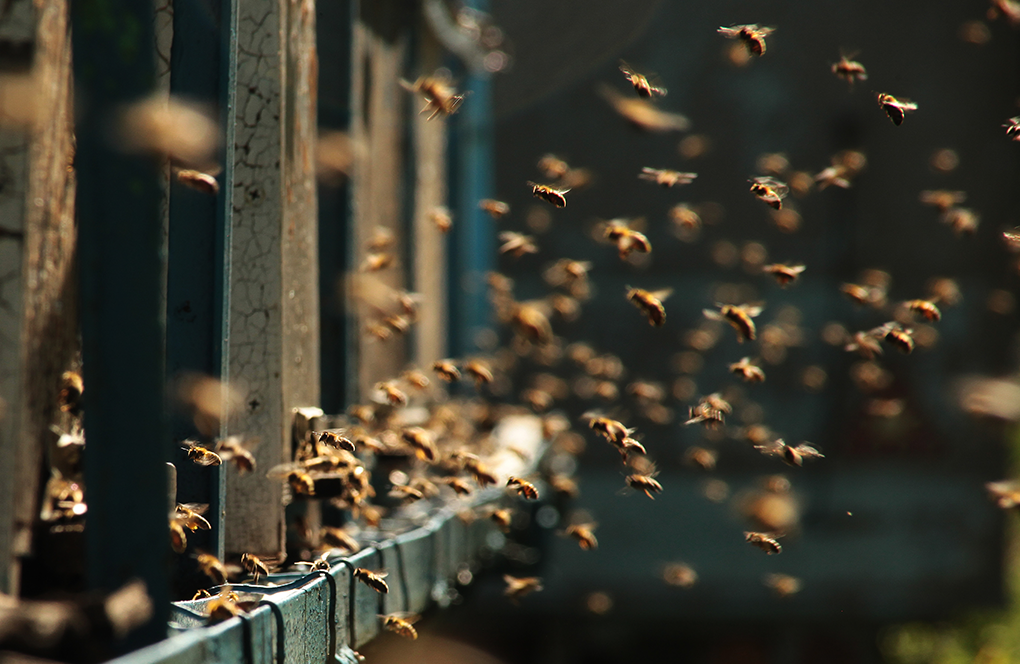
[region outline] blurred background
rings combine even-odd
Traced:
[[[589,261],[590,295],[564,316],[553,313],[554,350],[522,349],[512,360],[515,398],[534,388],[551,393],[582,435],[565,444],[584,448],[577,461],[578,497],[557,500],[515,526],[513,555],[493,562],[506,572],[543,578],[544,589],[513,605],[502,598],[500,574],[489,574],[464,592],[463,603],[433,619],[436,633],[468,641],[508,661],[571,662],[675,657],[700,662],[1018,661],[1016,618],[1000,612],[1010,596],[1006,522],[983,485],[1011,476],[1010,451],[1017,443],[1014,395],[985,377],[1017,379],[1018,263],[1001,234],[1018,223],[1017,148],[1001,127],[1018,109],[1018,34],[996,3],[778,2],[671,3],[513,0],[487,7],[511,44],[512,68],[494,77],[495,197],[510,204],[512,214],[490,223],[492,237],[509,230],[534,236],[538,253],[500,257],[494,268],[513,280],[515,298],[555,304],[543,272],[559,258]],[[657,466],[663,490],[654,500],[626,488],[619,454],[578,419],[591,409],[631,425]],[[934,297],[943,320],[912,319],[916,350],[907,356],[888,345],[872,360],[844,349],[850,334],[894,320],[909,321],[899,302]],[[689,119],[686,131],[642,131],[615,111],[608,98],[638,99],[619,68],[621,59],[669,92],[653,106]],[[550,152],[591,177],[568,193],[563,210],[531,197],[527,181],[549,183],[537,163]],[[762,303],[757,342],[739,344],[733,330],[702,315],[716,303]],[[766,430],[794,445],[808,440],[826,456],[795,468],[755,451],[747,439]],[[605,220],[629,217],[654,248],[625,262],[602,236]],[[716,391],[732,402],[733,412],[718,431],[683,424],[700,397]],[[665,326],[653,328],[625,297],[626,288],[671,289]],[[760,59],[717,32],[718,27],[751,23],[775,28]],[[748,178],[768,175],[793,185],[780,212],[749,194]],[[771,557],[743,542],[743,530],[771,530],[784,524],[783,554]],[[929,189],[966,192],[964,221],[919,200]],[[559,534],[571,519],[597,522],[598,550],[585,551]],[[643,167],[696,172],[694,183],[667,189],[637,178]],[[875,101],[882,91],[917,103],[918,109],[896,127]],[[862,307],[840,292],[845,282],[884,288],[887,303]],[[815,176],[849,156],[854,164],[849,188],[816,184]],[[760,268],[769,263],[804,264],[804,275],[785,289]],[[768,375],[763,383],[745,384],[727,368],[747,355]],[[868,79],[848,84],[831,70],[843,55],[864,65]],[[670,211],[683,203],[700,216],[700,228],[683,227]],[[715,458],[709,470],[689,461],[695,446]],[[638,381],[662,391],[649,399],[632,394]]]

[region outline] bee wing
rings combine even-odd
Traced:
[[[619,70],[625,74],[629,76],[637,74],[637,73],[628,63],[621,59],[619,62]]]
[[[703,315],[707,318],[711,320],[720,321],[724,321],[726,320],[721,313],[715,310],[709,309],[703,309]]]
[[[200,515],[206,513],[209,507],[209,504],[189,503],[181,504],[181,506],[195,513]]]
[[[824,454],[823,454],[811,445],[805,443],[798,445],[795,449],[802,457],[809,458],[824,458]]]
[[[763,306],[759,305],[745,305],[741,307],[745,314],[751,318],[756,317],[761,314],[763,310]]]
[[[650,293],[651,296],[661,301],[666,299],[674,292],[674,288],[665,288]]]

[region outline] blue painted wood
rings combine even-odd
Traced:
[[[125,648],[162,639],[168,612],[168,540],[166,516],[167,477],[165,465],[170,456],[164,408],[164,357],[165,323],[163,232],[158,213],[159,189],[156,164],[151,158],[125,155],[112,147],[107,124],[120,105],[152,93],[154,77],[152,0],[84,0],[72,6],[73,56],[78,113],[76,165],[77,177],[78,256],[80,281],[83,377],[89,388],[89,402],[84,416],[88,440],[85,461],[86,499],[89,507],[86,552],[88,585],[94,589],[113,590],[132,578],[144,579],[154,606],[153,619],[130,636]],[[131,537],[124,537],[125,525],[130,524]]]

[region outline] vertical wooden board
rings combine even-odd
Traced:
[[[397,259],[402,264],[371,274],[391,287],[403,288],[406,282],[402,265],[407,264],[399,249],[407,245],[403,233],[404,134],[406,123],[405,105],[408,95],[399,85],[408,51],[409,31],[408,3],[398,0],[360,0],[353,30],[352,83],[352,139],[356,148],[356,160],[352,179],[353,237],[353,268],[357,270],[367,256],[366,243],[378,226],[391,231],[397,239]],[[358,364],[358,399],[364,399],[377,381],[396,375],[404,366],[406,355],[406,340],[398,334],[384,343],[363,334],[369,319],[358,316],[354,348]]]
[[[434,361],[446,357],[447,325],[447,282],[446,237],[429,216],[438,207],[446,204],[447,191],[446,152],[447,131],[445,118],[437,117],[429,122],[427,114],[416,114],[413,126],[416,182],[414,196],[413,235],[414,254],[412,260],[414,268],[413,289],[422,295],[422,306],[416,329],[415,361],[419,366],[429,367]],[[429,75],[439,66],[442,53],[441,47],[431,31],[422,27],[419,34],[418,67],[422,75]]]

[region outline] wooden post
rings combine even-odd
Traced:
[[[56,399],[62,373],[77,362],[77,309],[74,267],[75,226],[74,221],[75,178],[70,168],[72,156],[72,112],[70,92],[70,50],[67,3],[57,0],[12,0],[0,18],[0,76],[31,73],[36,85],[32,126],[16,129],[0,116],[0,380],[0,592],[18,593],[19,558],[32,552],[31,530],[39,510],[39,495],[44,445],[51,440],[50,425],[68,426],[68,416],[58,411]],[[4,83],[0,81],[0,107],[4,106]]]
[[[281,483],[266,481],[265,470],[290,458],[292,408],[319,405],[317,244],[314,187],[315,75],[314,5],[311,0],[231,0],[230,87],[228,105],[234,122],[228,122],[228,153],[225,176],[228,262],[224,306],[223,378],[244,395],[244,408],[226,421],[223,433],[256,436],[261,441],[254,451],[259,469],[253,476],[228,474],[226,506],[226,551],[272,553],[284,551],[284,524]]]

